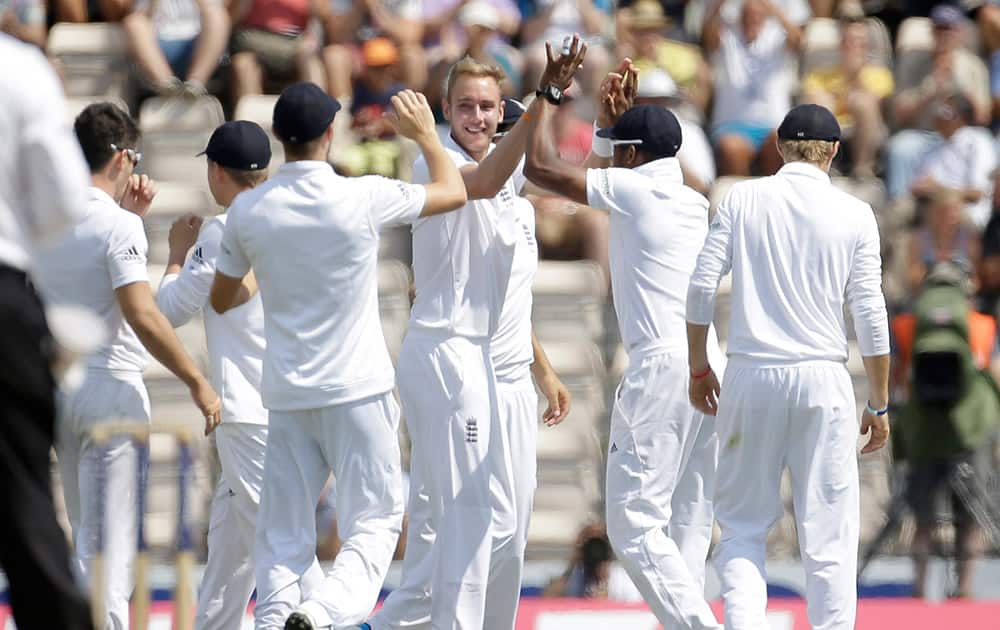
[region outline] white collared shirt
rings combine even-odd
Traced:
[[[827,174],[813,166],[799,162],[786,164],[775,176],[735,184],[718,208],[689,287],[686,318],[695,325],[712,322],[715,296],[721,277],[732,270],[732,306],[727,353],[731,359],[741,359],[757,364],[784,364],[815,360],[846,362],[849,356],[844,310],[845,300],[851,309],[862,357],[889,353],[889,337],[885,302],[881,287],[881,264],[878,229],[872,207],[833,186]]]
[[[46,302],[52,305],[82,306],[102,318],[110,340],[88,357],[87,368],[140,373],[148,361],[147,352],[122,314],[115,291],[124,286],[138,282],[148,282],[147,265],[148,244],[141,218],[122,208],[105,192],[95,187],[91,187],[84,217],[58,243],[47,249],[37,264],[37,283]]]
[[[416,297],[411,313],[410,325],[458,336],[480,339],[490,339],[498,329],[500,315],[506,294],[518,231],[513,220],[516,185],[512,176],[495,198],[480,200],[472,200],[459,210],[419,220],[413,226],[413,263]],[[446,150],[458,168],[476,163],[450,136],[445,143]],[[413,167],[413,182],[428,183],[429,175],[425,160],[421,156]]]
[[[379,318],[377,288],[377,255],[380,230],[389,225],[413,223],[422,211],[426,197],[426,188],[380,177],[345,178],[336,174],[326,162],[298,161],[283,164],[268,181],[239,195],[230,207],[217,263],[218,272],[240,279],[253,267],[263,303],[266,344],[261,393],[266,408],[276,410],[314,409],[350,402],[390,391],[394,385],[394,374]]]
[[[745,41],[738,22],[723,24],[720,47],[712,63],[716,69],[714,85],[715,94],[712,121],[712,127],[730,123],[748,123],[776,128],[791,105],[791,96],[795,78],[793,59],[787,48],[787,35],[777,19],[769,18],[753,42]]]
[[[30,269],[35,248],[53,242],[83,216],[87,200],[88,171],[80,147],[66,118],[66,101],[56,75],[42,53],[34,46],[22,42],[0,32],[0,135],[4,144],[0,154],[0,263],[24,270]]]
[[[535,221],[534,208],[530,201],[518,196],[514,201],[517,236],[511,270],[504,303],[501,312],[497,331],[491,340],[490,349],[493,366],[498,380],[514,383],[530,378],[530,368],[534,359],[531,318],[532,302],[532,286],[538,266],[538,248],[535,236]]]
[[[156,297],[159,308],[175,328],[181,326],[202,310],[212,383],[222,400],[222,421],[267,425],[267,413],[263,406],[260,393],[265,342],[263,306],[259,293],[243,304],[220,315],[209,306],[209,297],[227,216],[223,214],[208,220],[202,228],[192,255],[179,274],[164,275]]]
[[[635,169],[612,168],[587,170],[587,205],[610,211],[610,241],[609,254],[614,303],[625,348],[630,354],[661,347],[686,354],[685,302],[689,280],[699,251],[708,231],[709,200],[683,184],[679,162],[675,157],[649,162]]]

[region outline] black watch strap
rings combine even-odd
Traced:
[[[563,91],[553,84],[549,83],[542,88],[536,91],[536,97],[544,98],[553,105],[561,105],[563,98]]]

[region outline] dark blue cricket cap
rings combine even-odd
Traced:
[[[798,105],[789,111],[778,128],[777,135],[780,140],[816,140],[832,142],[841,140],[841,129],[837,120],[833,113],[825,107],[813,104]]]
[[[498,123],[497,132],[498,136],[505,134],[514,126],[526,110],[525,106],[518,100],[511,98],[504,98],[504,118]]]
[[[598,130],[597,136],[611,140],[613,145],[637,145],[641,151],[657,158],[674,157],[682,145],[682,131],[678,120],[670,110],[658,105],[645,104],[633,107],[621,115],[613,127]]]
[[[331,124],[337,112],[341,109],[341,105],[318,86],[312,83],[305,82],[291,85],[282,92],[275,106],[273,114],[273,131],[279,139],[292,144],[302,144],[318,138]]]
[[[268,167],[271,157],[270,141],[265,131],[256,123],[242,120],[227,122],[217,128],[212,134],[205,150],[197,155],[206,155],[209,159],[223,167],[246,171],[261,170]]]

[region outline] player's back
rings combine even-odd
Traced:
[[[377,300],[378,225],[372,216],[373,188],[395,184],[381,178],[342,178],[326,162],[302,161],[283,164],[269,181],[240,195],[229,209],[227,231],[223,241],[223,257],[232,255],[229,237],[232,232],[253,267],[263,303],[266,340],[262,393],[266,408],[284,410],[318,408],[351,401],[388,391],[393,387],[393,371],[381,328]]]
[[[757,360],[791,361],[812,360],[847,361],[847,340],[844,312],[845,296],[862,240],[874,225],[872,207],[833,186],[825,172],[804,163],[789,163],[774,176],[735,185],[722,204],[711,229],[722,229],[719,222],[730,221],[732,273],[732,315],[728,351],[731,356],[747,356]]]
[[[89,357],[87,367],[141,372],[148,360],[146,351],[124,318],[117,300],[116,289],[136,281],[148,282],[146,268],[147,242],[140,217],[121,208],[104,191],[91,187],[88,192],[87,208],[84,217],[57,243],[45,251],[38,264],[36,277],[45,301],[51,304],[82,306],[100,317],[106,327],[107,342]]]

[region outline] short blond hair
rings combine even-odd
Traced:
[[[264,182],[268,177],[268,169],[266,168],[255,170],[242,170],[225,167],[222,167],[228,176],[238,185],[242,188],[252,188]]]
[[[459,77],[466,76],[477,78],[493,78],[500,87],[506,79],[506,75],[503,69],[498,65],[479,61],[469,56],[465,56],[451,67],[446,78],[444,95],[445,99],[450,102],[451,93]]]
[[[837,142],[821,140],[780,140],[778,144],[780,152],[785,162],[804,162],[816,165],[823,165],[832,160],[836,153]]]

